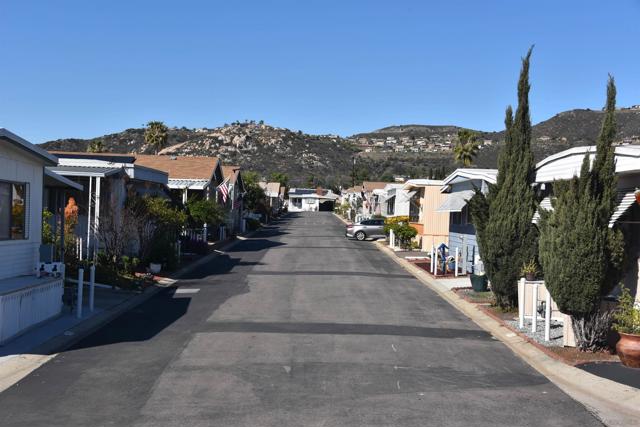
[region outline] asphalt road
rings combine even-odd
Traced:
[[[510,350],[479,328],[376,249],[372,243],[345,240],[341,223],[329,213],[292,214],[249,240],[241,242],[223,256],[194,272],[182,285],[180,292],[165,291],[78,343],[0,395],[0,426],[11,426],[459,426],[601,426],[589,412],[516,357]]]

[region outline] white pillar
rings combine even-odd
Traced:
[[[468,248],[466,234],[463,238],[462,259],[462,270],[465,275],[468,273],[468,267],[467,263],[468,255]]]
[[[518,301],[519,323],[519,328],[522,329],[524,328],[525,296],[525,279],[521,278],[518,283]]]
[[[86,256],[88,259],[89,254],[91,239],[91,215],[92,193],[92,178],[93,177],[89,176],[89,190],[88,194],[87,215],[87,231],[86,252]],[[79,258],[82,259],[82,257]]]
[[[89,288],[89,308],[90,312],[94,312],[94,308],[95,286],[95,265],[91,265],[90,267]]]
[[[188,189],[186,188],[183,189],[182,197],[182,201],[185,206],[188,200]]]
[[[431,263],[430,270],[431,268],[431,273],[434,274],[435,262],[435,248],[432,244],[431,257]]]
[[[435,253],[434,271],[433,272],[434,276],[437,276],[438,260],[438,251],[436,248]]]
[[[98,242],[99,224],[100,202],[100,196],[101,178],[96,176],[95,183],[95,193],[94,216],[93,241],[94,247],[93,258],[96,259],[97,255]],[[86,255],[89,256],[89,251]]]
[[[393,230],[390,230],[389,235],[389,241],[391,248],[395,250],[395,234]]]
[[[533,281],[532,292],[532,324],[531,331],[532,333],[536,333],[537,329],[537,310],[538,288],[538,283],[534,282]]]
[[[83,285],[84,269],[80,268],[78,271],[77,297],[76,313],[76,317],[79,319],[82,318],[82,312],[83,290]]]
[[[459,249],[457,246],[455,250],[454,267],[455,271],[454,272],[455,277],[459,276],[458,275],[458,263],[459,253]]]
[[[206,243],[208,240],[208,227],[207,223],[204,223],[203,228],[203,239]],[[208,201],[210,198],[209,189],[208,187],[204,189],[205,193],[205,199]]]
[[[549,342],[550,338],[550,333],[551,313],[551,297],[549,292],[547,288],[546,290],[545,311],[545,341]]]

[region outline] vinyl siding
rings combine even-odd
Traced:
[[[43,173],[44,165],[34,157],[27,154],[6,142],[0,142],[0,180],[24,183],[28,183],[27,198],[26,231],[28,238],[24,240],[10,240],[0,241],[0,279],[22,275],[32,274],[39,258],[39,249],[41,241],[42,201]]]
[[[446,199],[448,195],[440,192],[440,186],[429,186],[424,188],[424,195],[421,201],[422,209],[422,222],[424,226],[422,241],[422,248],[426,250],[430,249],[432,245],[437,246],[443,243],[448,244],[449,230],[449,212],[435,212]]]

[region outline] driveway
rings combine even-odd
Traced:
[[[376,249],[374,243],[345,240],[343,225],[330,213],[291,214],[250,239],[241,242],[213,262],[191,273],[178,292],[166,291],[118,319],[60,355],[0,395],[0,426],[250,426],[601,426],[589,412],[515,356],[510,350],[486,333]]]

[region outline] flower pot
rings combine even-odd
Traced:
[[[623,365],[634,368],[640,368],[640,335],[630,334],[619,332],[620,339],[616,345],[616,351]]]
[[[156,274],[160,272],[162,267],[163,266],[159,263],[150,263],[149,266],[149,271],[154,274]]]
[[[535,279],[535,273],[526,273],[525,276],[525,280],[528,281],[534,281]]]
[[[488,289],[488,279],[486,275],[479,275],[471,274],[470,279],[472,287],[475,292],[486,292]]]

